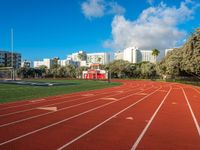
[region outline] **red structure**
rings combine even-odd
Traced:
[[[91,67],[92,68],[87,70],[89,71],[83,71],[83,74],[82,72],[83,76],[82,75],[83,79],[107,79],[107,72],[104,70],[100,70],[99,68],[99,64],[92,64]]]

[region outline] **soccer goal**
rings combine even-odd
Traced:
[[[0,80],[12,80],[13,78],[13,71],[12,67],[0,67]]]

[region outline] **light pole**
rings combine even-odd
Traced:
[[[11,77],[12,75],[12,80],[16,79],[15,78],[14,75],[15,77],[14,73],[15,75],[14,70],[14,65],[13,60],[14,62],[13,57],[13,28],[11,28],[11,64],[12,70]]]

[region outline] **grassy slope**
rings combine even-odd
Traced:
[[[48,96],[64,94],[82,91],[92,90],[94,89],[98,89],[120,85],[120,83],[110,83],[99,81],[93,81],[75,80],[38,80],[36,81],[49,82],[58,82],[73,83],[77,83],[74,85],[60,86],[48,87],[30,86],[12,85],[4,84],[0,84],[0,103],[14,101],[22,100],[26,100],[31,99],[44,97]]]

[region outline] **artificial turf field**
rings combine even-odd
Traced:
[[[31,81],[38,82],[52,82],[73,83],[73,85],[55,86],[46,87],[40,86],[19,85],[5,84],[0,84],[0,103],[10,102],[15,101],[26,100],[45,97],[56,95],[59,95],[77,92],[90,90],[99,89],[107,87],[112,87],[118,85],[120,85],[120,83],[113,83],[115,82],[109,83],[105,81],[101,81],[81,80],[60,80],[42,79],[44,80],[39,79],[37,80],[33,80]],[[32,80],[27,80],[30,81]]]

